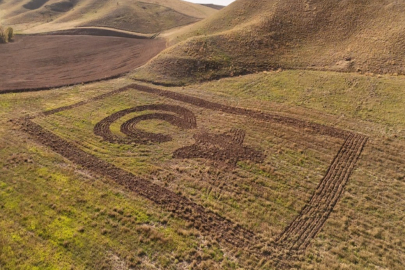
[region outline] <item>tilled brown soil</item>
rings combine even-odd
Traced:
[[[120,76],[144,64],[165,48],[165,41],[157,39],[145,39],[125,38],[109,36],[76,36],[64,35],[60,36],[48,35],[36,35],[34,36],[17,36],[14,42],[2,45],[0,52],[0,72],[1,76],[0,93],[20,92],[46,89],[96,81]]]
[[[165,209],[193,223],[196,228],[222,242],[236,246],[260,257],[264,256],[272,259],[275,265],[280,268],[288,267],[288,263],[295,255],[303,252],[322,228],[341,196],[368,139],[363,135],[297,119],[224,105],[169,91],[133,84],[92,99],[98,100],[110,95],[131,89],[151,93],[187,103],[204,108],[233,114],[246,116],[260,121],[273,122],[286,125],[306,132],[335,137],[343,140],[342,147],[335,156],[326,174],[320,182],[312,197],[293,221],[273,243],[265,243],[251,231],[233,223],[233,222],[210,211],[184,197],[153,183],[146,179],[142,179],[92,155],[80,149],[75,145],[46,130],[29,119],[23,119],[19,121],[23,130],[29,134],[36,140],[75,163],[82,166],[94,174],[102,175],[132,191],[160,205]],[[200,145],[203,154],[208,152],[203,149],[208,143],[218,148],[227,149],[229,145],[242,147],[245,133],[241,130],[233,130],[222,135],[200,134],[195,136],[196,145]],[[164,118],[169,114],[162,114],[156,117],[176,124],[183,123],[185,128],[195,126],[195,116],[190,111],[178,106],[160,105],[164,107],[150,107],[144,106],[127,109],[138,111],[148,109],[155,109],[172,112],[179,114],[183,118]],[[101,125],[95,128],[96,135],[105,136],[108,132],[108,126],[115,117],[105,121],[106,125]],[[83,105],[92,100],[43,113],[44,116]],[[250,156],[256,157],[256,161],[260,161],[263,157],[260,152],[251,150]],[[125,127],[124,131],[134,134],[134,129]],[[120,117],[126,114],[127,110],[116,113]],[[264,245],[268,246],[266,250],[256,248]],[[179,151],[188,155],[195,152],[189,152]],[[209,158],[205,154],[196,156]]]
[[[145,105],[123,110],[115,113],[105,118],[96,124],[94,128],[94,133],[99,136],[101,136],[104,140],[112,143],[129,144],[137,143],[138,144],[144,144],[150,142],[162,143],[172,140],[171,136],[167,135],[150,133],[142,131],[136,128],[136,124],[141,121],[154,119],[157,120],[164,120],[177,127],[185,129],[195,128],[197,126],[195,115],[190,111],[182,107],[163,104],[158,104],[156,105]],[[146,111],[149,111],[154,110],[170,112],[177,114],[178,116],[166,113],[155,113],[142,115],[132,118],[121,125],[121,132],[128,136],[127,137],[121,138],[111,132],[110,125],[117,120],[130,113]]]
[[[195,143],[194,145],[184,147],[177,150],[173,153],[173,158],[203,158],[221,162],[227,165],[235,166],[238,161],[243,160],[250,160],[258,163],[263,161],[265,157],[263,153],[249,147],[243,146],[243,143],[245,135],[245,131],[238,129],[234,129],[221,135],[214,134],[210,134],[206,132],[194,135]]]
[[[139,106],[119,111],[105,118],[96,124],[94,128],[94,133],[110,143],[127,144],[162,143],[173,140],[170,135],[150,133],[136,128],[136,126],[139,122],[147,120],[162,120],[183,129],[192,129],[197,128],[197,123],[195,115],[189,110],[179,106],[163,104],[148,105]],[[260,152],[248,147],[242,145],[245,137],[245,131],[237,129],[219,135],[206,133],[195,134],[194,137],[196,144],[176,150],[173,154],[173,158],[204,158],[221,162],[227,165],[235,166],[239,160],[249,160],[261,163],[264,159],[264,155]],[[128,114],[142,111],[163,111],[167,113],[154,113],[144,114],[132,118],[121,125],[120,131],[127,136],[124,137],[113,134],[110,129],[111,124]]]

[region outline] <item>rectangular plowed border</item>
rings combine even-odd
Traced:
[[[366,136],[335,128],[297,119],[246,109],[233,107],[182,94],[136,84],[132,84],[88,100],[71,105],[44,112],[36,117],[43,117],[90,103],[130,89],[157,95],[212,110],[238,115],[243,115],[257,120],[287,125],[310,133],[329,136],[342,139],[343,143],[328,169],[326,174],[320,182],[312,197],[293,221],[278,237],[273,243],[265,243],[252,232],[213,212],[208,210],[184,197],[142,178],[136,176],[78,148],[73,144],[61,138],[32,121],[33,118],[26,118],[17,120],[23,130],[35,140],[96,175],[102,175],[131,191],[150,200],[178,216],[190,222],[203,233],[209,235],[223,243],[229,244],[246,249],[257,256],[271,258],[277,267],[284,267],[298,254],[303,253],[312,240],[322,228],[343,193],[346,184],[354,170],[357,162],[368,139]],[[256,247],[264,244],[269,247],[271,251],[262,252]]]

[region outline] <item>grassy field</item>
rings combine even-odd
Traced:
[[[242,99],[243,104],[266,111],[273,106],[280,112],[291,114],[318,122],[369,135],[370,141],[364,151],[357,170],[347,185],[345,195],[336,207],[325,226],[308,251],[303,268],[340,269],[363,269],[367,268],[402,269],[404,261],[402,241],[404,228],[400,212],[404,211],[401,191],[404,187],[405,172],[403,151],[405,141],[404,116],[404,77],[382,76],[369,76],[326,72],[304,71],[285,71],[281,72],[268,72],[211,82],[193,87],[193,92],[197,95],[214,95],[239,105]]]
[[[9,119],[38,115],[34,122],[87,153],[178,194],[251,231],[267,243],[272,242],[297,215],[310,198],[343,142],[339,139],[310,133],[285,125],[254,120],[248,117],[209,109],[157,95],[131,89],[47,116],[38,113],[89,99],[132,83],[130,79],[123,78],[99,83],[40,92],[1,95],[0,102],[0,219],[0,268],[75,269],[93,268],[118,269],[137,268],[146,269],[270,269],[273,261],[250,254],[242,247],[229,245],[194,228],[191,223],[179,218],[146,198],[129,191],[107,178],[93,174],[33,140]],[[322,229],[304,254],[292,265],[305,269],[401,269],[405,262],[403,211],[405,207],[402,194],[405,189],[405,138],[404,77],[378,76],[311,71],[266,72],[177,88],[160,88],[235,107],[241,107],[309,121],[366,135],[370,138],[343,195]],[[197,129],[180,129],[160,120],[142,121],[136,126],[144,131],[171,135],[172,140],[164,143],[124,144],[107,142],[93,132],[94,126],[103,119],[123,109],[150,104],[179,105],[195,114]],[[246,132],[242,145],[264,154],[263,162],[256,162],[241,156],[235,166],[208,158],[172,158],[177,149],[195,144],[195,134],[206,134],[220,136],[236,128]],[[148,110],[125,115],[111,125],[111,132],[120,139],[126,137],[120,131],[120,126],[129,119],[156,112]]]
[[[89,86],[77,87],[19,95],[3,95],[1,99],[1,116],[2,114],[0,149],[1,156],[0,199],[1,232],[0,237],[0,269],[86,269],[90,268],[117,269],[135,268],[156,269],[164,268],[177,269],[187,260],[189,265],[200,258],[211,259],[219,265],[237,265],[227,258],[222,258],[224,251],[211,241],[204,238],[194,228],[190,228],[184,221],[173,218],[169,213],[164,212],[146,200],[125,192],[119,187],[99,177],[92,176],[45,147],[33,142],[25,135],[14,128],[9,119],[35,113],[76,102],[102,93],[127,83],[124,79],[101,83]]]

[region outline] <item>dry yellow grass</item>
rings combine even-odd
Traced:
[[[405,12],[405,2],[392,0],[382,1],[340,1],[324,0],[302,1],[261,1],[239,0],[209,18],[194,25],[184,32],[173,33],[170,39],[171,44],[178,43],[165,52],[138,74],[137,78],[146,79],[145,74],[149,74],[155,82],[177,84],[188,83],[194,80],[206,80],[258,71],[282,68],[287,69],[299,69],[328,70],[350,72],[369,72],[381,74],[405,74],[405,56],[403,48],[405,47]]]
[[[7,25],[14,25],[17,30],[29,33],[36,32],[42,32],[66,29],[79,26],[103,26],[129,30],[134,32],[149,33],[153,33],[158,32],[197,21],[214,14],[217,10],[203,6],[178,0],[171,1],[165,0],[152,0],[136,1],[122,0],[116,1],[110,0],[106,1],[86,0],[85,1],[31,0],[18,1],[12,0],[5,0],[0,3],[0,21]],[[133,22],[134,18],[141,21]]]

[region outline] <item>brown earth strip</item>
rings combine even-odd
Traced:
[[[105,176],[128,189],[160,205],[165,209],[193,223],[196,228],[222,242],[246,249],[255,254],[273,259],[274,263],[281,268],[288,268],[288,263],[295,255],[303,252],[321,229],[339,200],[368,139],[366,136],[302,120],[245,109],[228,106],[173,92],[133,84],[125,87],[86,101],[50,111],[44,112],[44,116],[83,105],[93,100],[99,100],[113,94],[121,92],[132,88],[139,91],[155,94],[194,105],[200,107],[238,115],[242,115],[263,121],[279,123],[313,133],[344,139],[344,143],[332,162],[325,176],[318,186],[311,199],[294,220],[273,243],[263,243],[269,247],[269,251],[258,251],[256,247],[264,242],[250,231],[234,223],[171,191],[152,183],[147,180],[139,178],[80,149],[73,144],[68,142],[43,128],[29,119],[21,120],[22,129],[39,142],[49,147],[71,161],[82,166],[93,173]],[[233,131],[233,139],[235,144],[242,146],[244,132]],[[208,138],[197,136],[196,140],[204,141]],[[223,140],[221,144],[230,144]]]
[[[3,45],[0,51],[0,71],[1,77],[0,94],[30,91],[35,91],[103,80],[118,77],[144,64],[165,48],[165,41],[157,39],[141,39],[100,36],[46,36],[17,36],[14,42]]]

